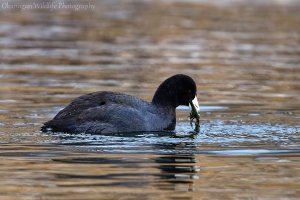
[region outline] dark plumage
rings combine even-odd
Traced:
[[[122,132],[145,131],[153,131],[174,130],[176,123],[176,114],[175,110],[178,105],[188,105],[196,97],[196,85],[192,78],[186,75],[178,74],[167,79],[158,87],[151,102],[147,102],[136,97],[120,93],[108,92],[96,92],[84,95],[74,99],[69,105],[62,110],[51,120],[45,123],[41,130],[46,131],[51,130],[53,131],[79,133],[103,133]]]

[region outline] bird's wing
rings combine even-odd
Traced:
[[[146,112],[150,109],[151,105],[144,101],[135,97],[128,95],[119,93],[107,92],[96,92],[81,96],[75,99],[67,106],[58,113],[53,119],[48,122],[46,122],[44,128],[50,127],[54,130],[59,131],[73,131],[80,125],[87,124],[91,125],[91,122],[96,122],[100,125],[100,122],[107,123],[120,127],[135,127],[132,125],[138,124],[142,125],[141,120],[144,119],[142,115],[143,111]],[[130,125],[125,123],[129,123],[133,123]]]

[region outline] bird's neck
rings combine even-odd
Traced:
[[[157,90],[154,95],[152,100],[152,104],[153,104],[159,107],[169,107],[174,109],[177,107],[176,103],[176,99],[175,99],[170,95],[170,91],[159,89],[161,90]]]

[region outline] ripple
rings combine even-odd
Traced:
[[[230,122],[215,120],[216,121],[203,122],[201,126],[199,134],[194,134],[188,122],[179,123],[175,132],[147,132],[119,133],[102,135],[80,134],[54,133],[50,135],[57,139],[43,141],[43,143],[51,143],[55,144],[66,145],[72,148],[79,148],[83,151],[133,153],[189,153],[198,153],[203,151],[205,146],[214,146],[218,148],[232,148],[241,147],[245,148],[250,147],[260,147],[260,145],[272,147],[292,147],[299,144],[300,138],[300,127],[292,127],[281,125],[277,125],[257,123],[251,125],[238,121],[230,121]],[[238,151],[234,150],[231,152],[219,152],[224,154],[246,154],[248,150]],[[266,149],[261,152],[253,150],[252,154],[261,153],[268,153]],[[218,154],[218,152],[209,152]],[[250,154],[251,150],[247,153]]]

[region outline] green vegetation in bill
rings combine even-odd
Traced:
[[[190,123],[193,128],[193,124],[192,124],[195,118],[195,131],[198,132],[199,132],[200,128],[200,113],[199,115],[195,107],[192,102],[190,102],[191,110],[189,118],[190,118]]]

